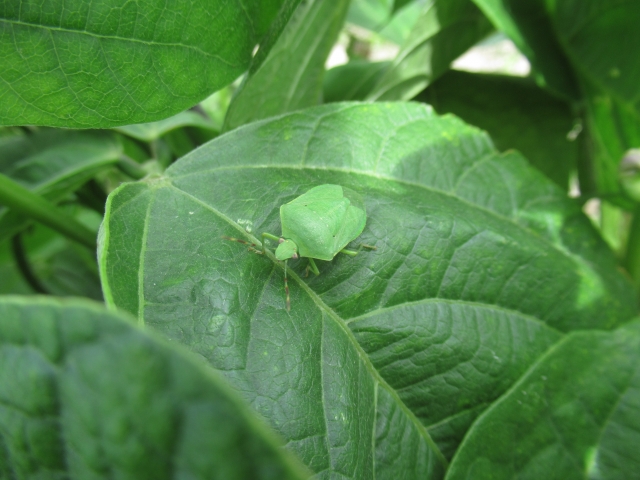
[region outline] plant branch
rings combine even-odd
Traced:
[[[50,202],[17,183],[5,175],[0,174],[0,202],[10,209],[17,211],[55,230],[61,234],[92,249],[97,248],[96,234],[85,226]]]

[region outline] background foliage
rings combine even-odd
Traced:
[[[635,450],[640,432],[640,322],[637,318],[640,278],[640,118],[639,3],[629,0],[472,0],[298,0],[157,2],[51,1],[0,4],[0,242],[0,478],[309,478],[633,478],[640,466]],[[319,263],[320,276],[304,278],[305,259],[290,263],[291,312],[284,310],[283,267],[270,251],[259,257],[223,235],[258,243],[262,232],[280,234],[279,206],[322,183],[340,184],[362,193],[369,217],[360,241],[378,249]],[[530,73],[517,73],[508,65],[483,72],[451,68],[500,45],[514,45],[529,61]]]

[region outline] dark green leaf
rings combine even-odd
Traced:
[[[44,3],[3,2],[0,7],[0,55],[2,87],[0,94],[0,123],[9,125],[28,124],[86,128],[104,127],[146,122],[164,118],[184,110],[235,79],[248,67],[253,49],[283,3],[277,0],[236,2],[200,0],[168,3],[160,0],[143,0],[136,2],[109,0],[98,2],[49,0]]]
[[[46,130],[35,134],[8,138],[0,140],[0,172],[33,192],[53,202],[57,202],[78,188],[97,173],[114,164],[122,154],[122,145],[113,134],[106,132],[72,132],[56,130]],[[29,221],[22,214],[10,211],[0,206],[0,243],[25,227]]]
[[[36,224],[22,232],[18,239],[4,242],[1,247],[4,254],[0,255],[0,267],[2,271],[0,283],[0,294],[23,293],[47,293],[60,296],[79,296],[103,300],[96,259],[95,252],[66,239],[43,225]],[[93,211],[76,208],[66,208],[65,211],[94,231],[98,229],[102,217]],[[32,284],[25,283],[30,273],[34,279]],[[24,264],[19,269],[20,261]]]
[[[568,135],[574,126],[575,121],[570,106],[545,92],[528,79],[503,75],[476,74],[452,70],[446,73],[419,96],[420,100],[430,104],[440,113],[454,113],[464,120],[485,130],[489,133],[499,150],[516,149],[523,153],[532,164],[563,188],[568,188],[570,174],[576,169],[579,151],[577,142],[568,139]]]
[[[335,42],[344,22],[344,18],[349,4],[349,0],[311,0],[300,5],[266,59],[257,70],[252,72],[231,102],[225,119],[224,130],[231,130],[246,123],[310,106],[320,104],[325,61]]]
[[[518,48],[530,61],[534,69],[534,74],[539,83],[545,86],[558,95],[573,101],[579,97],[577,84],[574,72],[560,44],[548,13],[545,0],[473,0],[498,29],[508,35]]]
[[[640,30],[637,23],[640,18],[640,3],[636,0],[567,0],[559,2],[547,2],[556,33],[567,55],[578,72],[622,104],[635,105],[636,112],[640,112],[640,62],[637,57],[640,46]]]
[[[634,479],[640,470],[640,458],[637,454],[637,447],[640,436],[640,322],[636,321],[613,332],[576,332],[569,335],[549,352],[502,398],[478,420],[465,439],[448,472],[447,479],[530,479],[553,478],[566,480],[581,479]]]
[[[474,418],[513,383],[529,364],[565,331],[588,328],[611,328],[630,318],[637,308],[632,288],[616,269],[616,261],[574,201],[516,154],[498,155],[485,134],[451,116],[439,117],[421,104],[330,104],[245,126],[218,138],[175,163],[162,176],[123,186],[111,195],[101,237],[99,258],[106,299],[203,356],[232,382],[314,472],[336,472],[367,480],[393,466],[396,477],[429,478],[429,470],[442,468],[418,419],[437,436],[439,446],[449,454]],[[353,257],[338,256],[331,262],[318,262],[321,276],[303,280],[304,260],[289,265],[292,312],[286,313],[281,266],[272,254],[256,255],[220,236],[236,236],[257,244],[260,232],[280,233],[278,208],[315,185],[337,183],[361,193],[369,220],[359,241],[379,248]],[[425,463],[416,463],[407,452],[418,455]],[[425,388],[411,380],[425,378]],[[449,378],[457,381],[456,388],[446,385]],[[441,335],[450,328],[456,336]],[[407,337],[412,329],[424,331]]]
[[[219,377],[200,363],[134,327],[127,317],[105,310],[97,304],[78,301],[63,302],[43,297],[9,297],[0,298],[0,385],[0,474],[1,478],[94,479],[118,477],[157,480],[173,478],[206,479],[298,479],[306,477],[297,463],[280,449],[272,436]]]
[[[414,0],[394,0],[393,5],[393,11],[395,12],[401,9],[410,3],[417,3],[419,2],[414,2]]]
[[[491,24],[470,0],[431,0],[424,8],[409,37],[399,53],[373,90],[367,97],[371,100],[390,100],[411,99],[447,70],[451,62],[488,33],[491,29]]]

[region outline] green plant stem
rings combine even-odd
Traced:
[[[21,233],[14,235],[11,242],[12,246],[12,253],[17,266],[24,279],[34,291],[34,292],[44,294],[50,294],[47,290],[36,276],[30,264],[23,245]]]
[[[136,162],[130,158],[123,154],[119,159],[116,165],[123,172],[127,175],[136,180],[140,180],[147,175],[147,172]]]
[[[640,204],[637,204],[633,215],[629,230],[626,253],[624,261],[624,266],[632,278],[636,286],[636,289],[640,289]]]
[[[72,217],[42,197],[32,192],[4,175],[0,173],[0,202],[10,209],[17,211],[53,229],[67,237],[93,249],[97,248],[96,234]]]

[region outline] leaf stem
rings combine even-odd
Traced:
[[[0,174],[0,202],[9,208],[19,212],[55,230],[63,235],[92,249],[97,249],[96,234],[75,219],[45,199],[17,183],[5,175]]]
[[[145,177],[147,173],[139,164],[127,156],[123,154],[121,155],[116,164],[119,169],[124,173],[134,179],[139,180]]]

